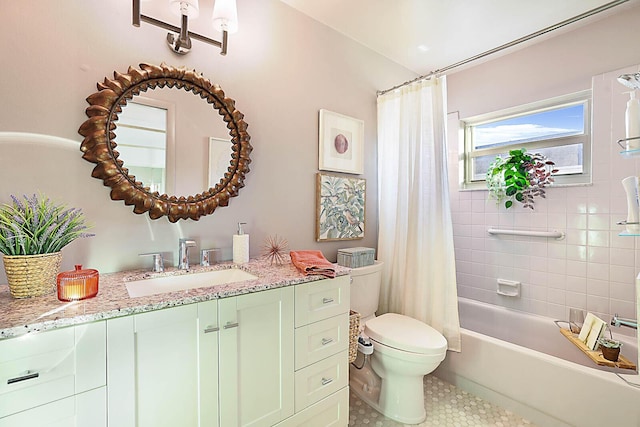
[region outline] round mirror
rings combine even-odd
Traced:
[[[171,223],[183,218],[197,220],[202,216],[210,214],[219,206],[226,206],[244,185],[244,178],[249,169],[251,147],[243,114],[235,108],[235,101],[227,97],[218,85],[213,84],[194,70],[161,65],[141,64],[139,69],[131,66],[125,75],[114,71],[114,77],[98,84],[98,91],[86,98],[90,106],[85,110],[88,118],[80,127],[79,132],[84,138],[81,147],[84,159],[96,164],[91,176],[103,180],[105,186],[111,187],[111,200],[123,200],[125,204],[134,206],[133,211],[138,214],[148,212],[151,218],[156,219],[166,215]],[[230,138],[220,138],[213,135],[216,126],[203,126],[206,130],[208,157],[206,163],[202,161],[202,155],[197,156],[206,173],[200,173],[204,178],[203,187],[208,189],[195,195],[183,196],[173,195],[172,190],[179,185],[166,178],[175,172],[175,160],[167,161],[175,153],[181,151],[196,151],[184,141],[174,144],[163,142],[142,142],[133,130],[148,129],[155,133],[162,127],[161,120],[152,119],[153,114],[138,113],[140,104],[159,109],[163,102],[145,92],[166,89],[183,90],[211,105],[223,119]],[[165,130],[167,134],[175,133],[174,125],[165,122]],[[144,166],[140,166],[139,157],[146,157]],[[116,124],[121,117],[123,121],[120,130]],[[156,154],[140,156],[145,150]],[[145,178],[136,178],[134,171]],[[165,179],[158,170],[164,169]],[[121,158],[121,151],[128,153]],[[123,158],[129,163],[125,165]]]

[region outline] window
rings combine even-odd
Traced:
[[[168,161],[172,141],[169,129],[174,120],[173,105],[167,102],[137,96],[134,101],[129,101],[118,118],[116,143],[122,158],[127,160],[125,166],[136,179],[149,187],[151,192],[173,194],[173,185],[167,178],[169,167]]]
[[[559,171],[555,176],[555,185],[591,183],[591,171],[590,110],[591,90],[470,118],[460,121],[464,131],[464,189],[475,189],[484,188],[484,179],[489,165],[496,157],[508,154],[509,150],[523,148],[530,152],[541,153],[554,162]]]

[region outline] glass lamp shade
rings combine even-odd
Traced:
[[[172,13],[178,16],[184,15],[191,19],[196,19],[199,15],[199,5],[198,0],[169,0],[169,6]]]
[[[238,22],[236,0],[215,0],[212,19],[213,21],[213,27],[217,30],[221,32],[225,29],[230,35],[238,31]]]

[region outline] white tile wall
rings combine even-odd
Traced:
[[[554,318],[567,319],[570,306],[585,309],[607,320],[615,313],[625,317],[636,318],[635,278],[640,270],[640,237],[619,237],[622,227],[615,223],[626,218],[626,200],[620,181],[627,176],[640,174],[640,159],[623,158],[615,141],[624,137],[624,113],[627,97],[625,87],[616,82],[616,77],[625,72],[637,72],[638,66],[608,73],[593,79],[593,185],[548,189],[546,199],[536,200],[534,211],[517,206],[508,210],[487,199],[487,190],[460,191],[457,184],[459,180],[457,117],[449,115],[449,129],[457,130],[449,134],[451,198],[459,296],[465,297]],[[489,236],[486,228],[497,227],[546,231],[556,229],[566,232],[564,240],[507,236]],[[521,297],[513,298],[497,295],[497,278],[521,281]]]

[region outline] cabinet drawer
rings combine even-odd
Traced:
[[[349,344],[349,318],[347,312],[340,315],[314,323],[296,328],[295,333],[295,369],[297,370],[342,351],[347,351]]]
[[[300,370],[295,373],[295,411],[298,412],[334,393],[348,384],[348,353],[344,351]]]
[[[328,397],[314,404],[293,416],[276,425],[276,427],[343,427],[348,425],[349,415],[349,389],[345,387],[334,393]]]
[[[295,313],[295,326],[297,327],[329,318],[340,314],[349,312],[350,276],[340,276],[340,277],[302,284],[295,287],[296,310]]]
[[[0,418],[101,386],[106,385],[106,339],[104,322],[59,329],[0,341]]]
[[[3,418],[0,418],[0,427],[83,427],[87,426],[94,427],[106,427],[106,395],[105,386],[78,395],[72,396]]]

